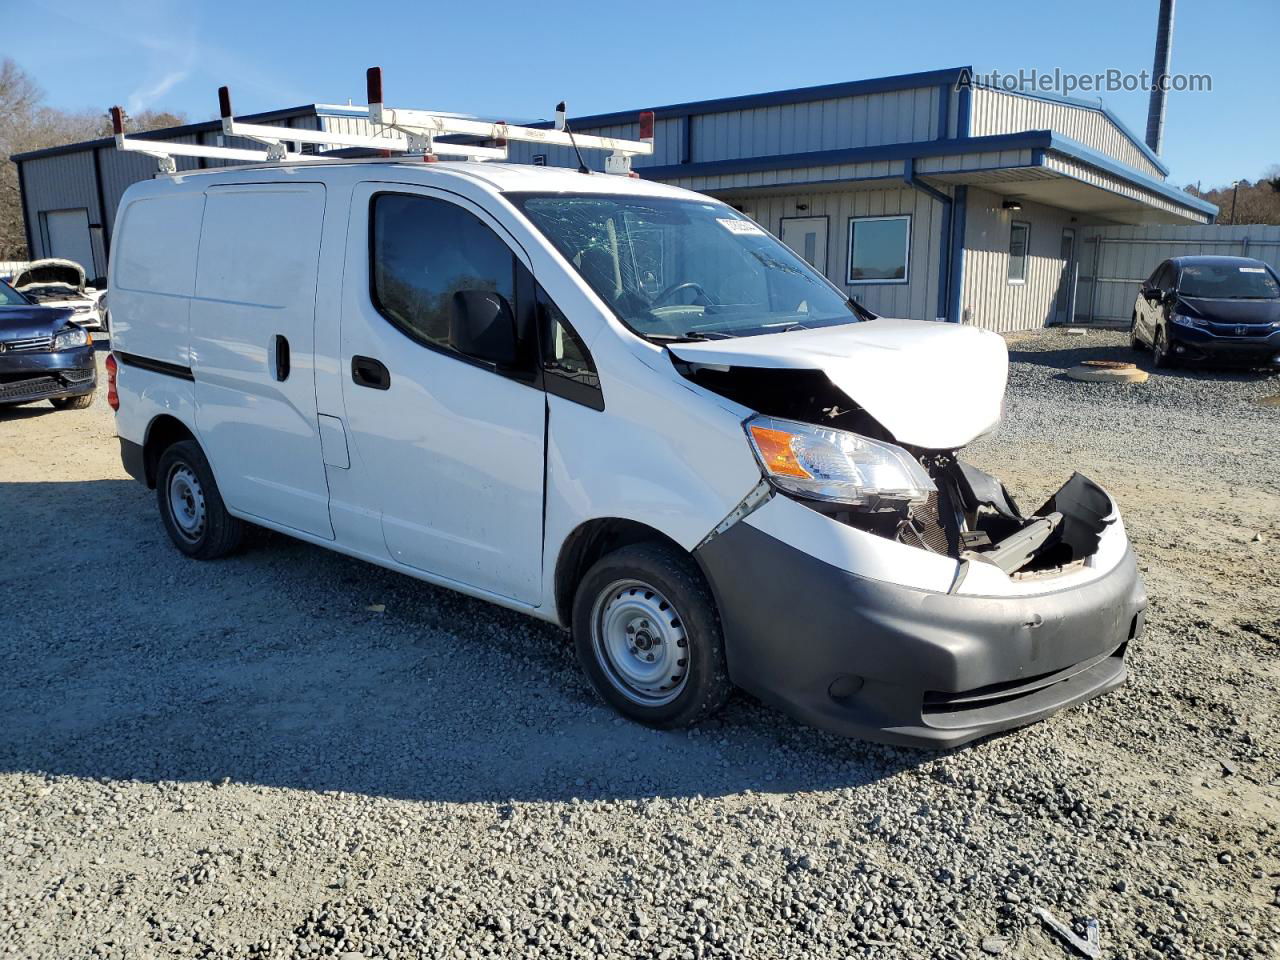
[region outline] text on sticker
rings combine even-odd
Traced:
[[[745,220],[729,218],[717,218],[717,222],[724,226],[729,232],[742,235],[763,235],[764,231],[757,225],[749,220]]]

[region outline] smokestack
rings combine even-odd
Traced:
[[[1174,24],[1175,0],[1160,0],[1153,71],[1153,87],[1150,94],[1148,118],[1145,139],[1148,146],[1158,155],[1161,150],[1167,98],[1167,89],[1165,85],[1170,72],[1172,37]]]

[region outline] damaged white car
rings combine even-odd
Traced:
[[[73,311],[70,320],[81,327],[93,330],[104,329],[100,301],[106,292],[87,285],[84,268],[74,261],[57,258],[46,258],[29,263],[12,277],[9,284],[34,302],[42,306],[66,308]]]
[[[598,693],[627,717],[662,728],[692,723],[720,708],[736,685],[803,720],[843,733],[910,745],[948,746],[1030,722],[1122,683],[1127,646],[1142,633],[1146,596],[1117,506],[1103,489],[1077,473],[1036,510],[1022,512],[999,480],[964,462],[963,447],[998,424],[1008,365],[1003,339],[975,327],[879,318],[864,310],[748,217],[715,199],[640,179],[507,164],[403,161],[275,169],[188,173],[131,186],[121,204],[111,278],[113,335],[110,388],[126,469],[157,492],[158,510],[177,549],[202,560],[235,550],[249,522],[561,624],[572,632],[582,666]]]

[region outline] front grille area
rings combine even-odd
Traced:
[[[4,352],[47,352],[52,349],[53,338],[49,336],[25,338],[0,341],[4,348]]]
[[[1256,339],[1265,338],[1275,331],[1269,324],[1244,324],[1205,322],[1202,327],[1216,337],[1227,338]]]
[[[909,522],[903,526],[900,536],[901,541],[906,544],[941,554],[946,555],[949,547],[947,534],[941,523],[938,492],[929,493],[927,502],[923,506],[913,510]]]
[[[0,385],[0,402],[16,401],[31,398],[38,398],[62,388],[61,381],[53,377],[40,377],[22,380]]]

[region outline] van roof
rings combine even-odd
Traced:
[[[427,163],[415,158],[398,157],[373,160],[336,159],[294,164],[256,164],[187,171],[159,176],[151,182],[166,181],[176,184],[197,184],[202,187],[212,182],[229,182],[299,180],[320,181],[340,179],[430,183],[453,178],[463,179],[496,193],[518,192],[623,193],[636,195],[707,198],[676,187],[639,178],[593,172],[589,175],[565,168],[492,161],[446,161]]]

